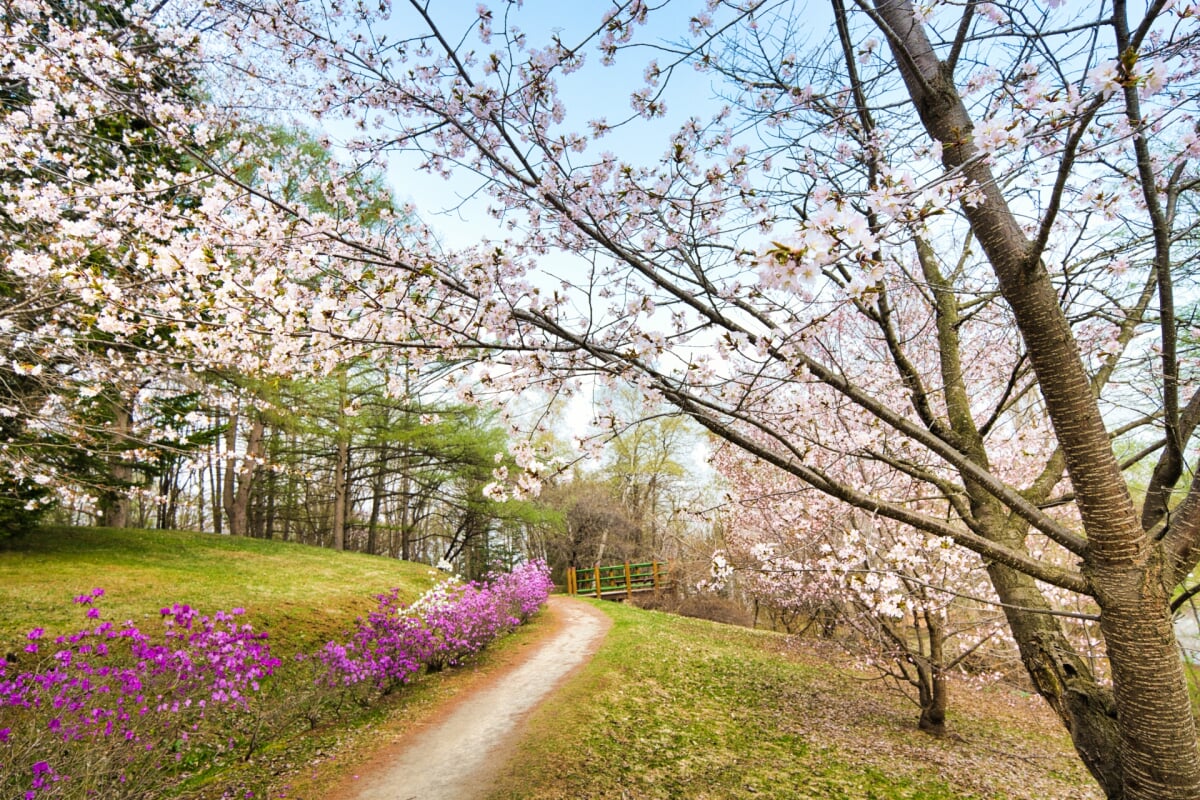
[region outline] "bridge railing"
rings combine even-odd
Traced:
[[[634,593],[660,590],[669,586],[670,570],[668,563],[659,561],[632,563],[627,561],[621,564],[580,568],[569,567],[567,575],[567,590],[570,595],[589,595],[599,598],[620,596],[631,597]]]

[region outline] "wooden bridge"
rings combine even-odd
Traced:
[[[659,591],[670,586],[670,569],[666,562],[631,563],[627,561],[622,564],[584,568],[569,567],[567,575],[567,590],[570,595],[581,595],[612,599],[629,598],[636,593]]]

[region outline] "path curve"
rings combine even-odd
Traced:
[[[343,795],[350,800],[472,800],[483,795],[491,785],[491,779],[505,764],[504,754],[520,721],[570,673],[589,660],[612,622],[601,612],[580,601],[553,596],[549,610],[556,619],[556,630],[519,664],[495,676],[486,685],[456,702],[454,708],[437,722],[412,733],[409,741],[384,765],[355,781],[354,789]]]

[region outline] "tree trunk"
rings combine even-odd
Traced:
[[[946,65],[938,58],[908,0],[874,0],[913,105],[929,135],[941,145],[945,169],[962,174],[978,191],[978,197],[961,207],[998,280],[1003,297],[1014,315],[1062,451],[1088,541],[1083,567],[1101,610],[1101,626],[1113,674],[1113,703],[1110,707],[1069,648],[1060,650],[1055,637],[1042,638],[1046,626],[1021,618],[1012,629],[1035,684],[1070,729],[1076,748],[1109,797],[1124,800],[1193,800],[1200,796],[1200,761],[1194,721],[1168,607],[1170,588],[1160,549],[1142,531],[1070,326],[1061,309],[1055,287],[974,143],[973,125]],[[989,566],[999,592],[1006,581],[1001,567]],[[1023,613],[1006,607],[1011,622]]]
[[[944,736],[946,732],[946,713],[948,702],[948,684],[944,674],[939,670],[929,667],[927,675],[922,675],[922,684],[919,690],[920,714],[918,726],[922,731],[938,737]]]
[[[210,453],[208,462],[210,471],[213,529],[215,535],[221,535],[223,531],[223,523],[224,519],[223,510],[224,505],[223,494],[224,481],[221,469],[222,460],[218,456],[215,460]],[[215,441],[219,449],[220,438]]]
[[[944,668],[945,664],[945,631],[934,613],[927,611],[923,615],[929,640],[928,664],[918,664],[920,682],[919,689],[919,701],[921,710],[918,725],[921,730],[940,737],[946,734],[946,713],[949,697],[949,687]]]
[[[106,492],[100,523],[103,527],[126,528],[130,525],[130,502],[128,491],[132,484],[133,472],[131,465],[122,453],[122,446],[128,442],[132,429],[132,412],[122,400],[116,399],[111,403],[112,417],[111,441],[116,451],[109,456],[110,481],[115,485]]]
[[[388,459],[388,447],[386,441],[380,445],[377,467],[372,480],[372,497],[367,536],[367,552],[371,554],[378,554],[378,525],[383,503],[383,496],[386,486]]]
[[[411,545],[412,534],[414,526],[414,516],[412,493],[413,489],[412,466],[412,454],[408,444],[404,443],[401,448],[400,455],[401,472],[400,495],[400,559],[407,561],[412,560]]]
[[[206,505],[207,501],[206,492],[206,481],[208,473],[208,469],[211,468],[211,450],[207,455],[207,464],[199,473],[197,477],[197,520],[195,529],[202,532],[206,531],[207,516]]]
[[[266,506],[263,529],[263,538],[270,540],[275,539],[275,531],[279,486],[280,479],[276,472],[268,472],[267,493],[265,500]]]
[[[167,465],[159,479],[159,487],[158,508],[156,518],[156,523],[159,529],[175,529],[178,524],[178,503],[181,490],[180,484],[181,464],[178,458],[170,456]],[[203,484],[201,480],[201,489]]]
[[[284,541],[292,541],[296,538],[294,532],[294,520],[297,515],[296,498],[298,493],[296,489],[297,481],[290,469],[285,475],[285,500],[282,539]],[[296,450],[296,436],[295,432],[288,432],[288,452],[293,454]]]
[[[1200,797],[1200,760],[1197,756],[1195,722],[1169,606],[1171,590],[1164,584],[1162,558],[1156,552],[1147,565],[1106,565],[1095,570],[1096,595],[1101,608],[1100,624],[1111,666],[1121,737],[1119,756],[1126,798],[1159,798],[1177,800]]]
[[[596,566],[603,566],[603,560],[609,534],[609,528],[605,525],[601,531],[600,540],[597,549],[594,564]]]
[[[236,462],[236,440],[239,415],[235,413],[231,418],[227,436],[226,465],[225,469],[223,498],[224,509],[229,526],[229,533],[233,536],[246,536],[249,514],[249,505],[256,468],[256,462],[261,455],[261,449],[264,427],[261,417],[256,414],[247,437],[245,455],[239,468]]]
[[[235,413],[231,415],[226,433],[226,461],[222,484],[221,500],[225,517],[228,522],[230,536],[241,536],[244,532],[244,512],[238,505],[236,501],[236,477],[237,473],[235,456],[237,439],[237,431],[240,415]]]
[[[334,502],[332,528],[333,549],[340,551],[345,550],[348,496],[348,482],[347,477],[349,466],[349,443],[344,436],[340,436],[337,446],[337,454],[334,475]]]
[[[987,569],[1000,599],[1005,604],[1004,611],[1025,668],[1037,691],[1057,714],[1071,735],[1076,752],[1109,798],[1122,798],[1122,778],[1116,755],[1121,743],[1112,691],[1097,681],[1088,663],[1078,655],[1054,617],[1048,614],[1051,607],[1031,577],[993,563]]]

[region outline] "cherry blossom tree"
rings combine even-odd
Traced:
[[[5,508],[28,516],[63,497],[115,527],[130,523],[131,497],[155,472],[195,447],[197,415],[231,420],[254,418],[229,376],[326,375],[358,354],[345,321],[362,318],[362,310],[343,309],[344,286],[328,278],[369,272],[360,258],[342,264],[339,253],[313,246],[310,237],[353,226],[367,242],[408,225],[379,186],[377,173],[338,172],[321,143],[200,102],[202,58],[192,10],[120,0],[106,1],[11,3],[4,8],[0,58],[7,76],[0,114],[0,220],[3,296],[0,306],[3,394]],[[230,446],[226,477],[253,469],[258,448]],[[205,412],[162,414],[172,397],[203,396]],[[385,323],[394,342],[416,341],[394,320]],[[231,484],[225,494],[232,512],[242,507]],[[357,289],[382,288],[383,282],[370,275]]]
[[[168,438],[160,425],[135,420],[136,406],[177,390],[161,367],[147,373],[146,365],[162,361],[157,346],[163,334],[146,325],[128,337],[116,336],[108,322],[107,299],[134,288],[145,277],[122,251],[121,234],[104,222],[120,214],[120,204],[98,199],[122,184],[143,199],[147,210],[187,203],[186,185],[156,178],[179,168],[185,157],[144,120],[93,102],[73,88],[82,77],[46,55],[71,48],[96,56],[120,42],[136,60],[162,54],[144,80],[158,82],[161,102],[182,104],[195,94],[195,77],[189,65],[175,58],[176,46],[159,40],[144,20],[128,15],[129,3],[45,3],[33,12],[12,3],[4,9],[4,74],[0,115],[6,139],[0,171],[0,250],[3,254],[0,336],[6,356],[1,367],[4,421],[7,496],[28,498],[21,509],[29,517],[55,499],[64,472],[99,499],[102,513],[109,524],[124,524],[128,514],[127,493],[150,440]],[[85,77],[98,82],[115,81],[118,71],[110,61]],[[71,242],[57,237],[53,220],[64,220],[74,233]],[[74,28],[92,31],[90,36],[72,38]]]
[[[800,616],[808,627],[819,624],[823,635],[832,636],[840,625],[846,633],[838,641],[852,654],[909,693],[919,709],[918,727],[935,735],[944,735],[953,674],[989,673],[1008,668],[1016,659],[982,560],[953,542],[864,512],[807,489],[793,477],[740,450],[723,447],[712,458],[729,491],[722,516],[724,535],[719,564],[706,584],[717,589],[736,574],[738,590],[775,612]],[[905,475],[876,473],[874,486],[893,485]]]
[[[20,274],[92,292],[101,329],[127,337],[159,325],[199,363],[326,374],[353,352],[421,360],[464,357],[485,361],[457,384],[463,399],[535,385],[570,393],[580,376],[636,387],[812,489],[871,516],[970,551],[981,559],[1033,684],[1070,731],[1080,756],[1110,798],[1189,798],[1200,795],[1200,755],[1171,612],[1200,556],[1200,490],[1182,487],[1200,403],[1180,336],[1191,324],[1177,310],[1191,290],[1197,8],[1189,4],[1108,2],[1083,10],[1033,4],[830,0],[827,39],[805,42],[817,17],[790,0],[648,5],[637,0],[612,4],[584,31],[547,33],[544,43],[521,31],[521,10],[514,4],[442,20],[427,2],[377,6],[232,0],[214,9],[215,56],[294,95],[308,113],[355,124],[357,157],[407,156],[433,175],[467,177],[506,234],[452,253],[409,220],[366,230],[349,217],[285,201],[283,179],[260,173],[252,186],[238,177],[250,145],[206,153],[215,116],[164,98],[136,57],[86,34],[15,23],[4,59],[35,77],[37,112],[3,145],[5,190],[56,249],[48,260],[20,251]],[[46,136],[80,136],[78,120],[106,108],[126,109],[195,158],[196,170],[156,176],[155,192],[187,184],[199,201],[167,213],[136,183],[118,181],[65,201],[27,168]],[[89,243],[97,228],[121,239],[128,263],[144,271],[136,293],[81,273],[65,249]],[[1059,593],[1095,602],[1112,685],[1074,644],[1055,612]],[[608,115],[568,116],[568,105],[597,100],[602,66],[642,78]],[[1136,508],[1123,471],[1146,458],[1156,463],[1143,503]],[[522,491],[536,488],[537,457],[521,451]],[[729,102],[709,113],[700,101],[714,82]],[[345,196],[349,182],[332,175],[326,197]]]
[[[804,48],[808,17],[794,3],[713,3],[681,13],[634,2],[613,5],[589,31],[536,44],[518,29],[517,9],[481,10],[467,24],[441,23],[426,3],[411,3],[402,25],[363,7],[335,7],[320,20],[295,5],[245,5],[242,31],[321,87],[313,112],[356,120],[364,153],[415,152],[434,175],[472,174],[511,236],[433,269],[474,306],[461,330],[493,334],[508,375],[566,385],[581,369],[634,384],[686,412],[710,430],[843,503],[971,550],[983,559],[1031,679],[1071,732],[1083,760],[1111,797],[1191,797],[1200,792],[1200,757],[1171,620],[1172,596],[1196,564],[1200,495],[1174,498],[1200,401],[1189,400],[1190,375],[1179,357],[1175,293],[1188,274],[1188,254],[1174,252],[1192,224],[1183,201],[1192,185],[1194,8],[1158,2],[1133,10],[1121,1],[1080,14],[1028,5],[832,1],[828,42]],[[589,79],[588,59],[622,66],[648,52],[643,85],[630,91],[631,115],[575,121],[567,113],[570,82]],[[723,79],[730,106],[685,120],[664,138],[658,159],[606,150],[629,129],[660,130],[693,66]],[[1045,586],[1095,599],[1112,675],[1111,690],[1073,646],[1052,610]],[[1135,509],[1112,441],[1136,435],[1159,466],[1142,510]],[[552,251],[579,254],[586,264],[553,289],[530,279],[535,263]],[[885,463],[910,479],[893,488],[862,482],[854,466],[864,461]],[[650,34],[655,19],[672,13],[692,27],[677,43]]]

